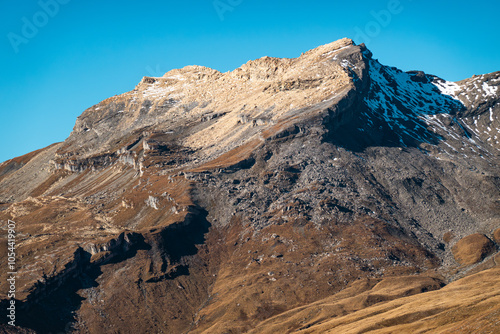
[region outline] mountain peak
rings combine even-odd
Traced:
[[[185,138],[183,144],[196,150],[206,148],[205,153],[212,154],[223,152],[260,137],[262,132],[269,128],[268,134],[282,130],[281,126],[276,126],[285,118],[293,117],[297,119],[308,118],[325,107],[315,108],[318,103],[334,103],[335,99],[340,99],[354,84],[353,73],[360,72],[355,76],[359,78],[364,67],[361,49],[353,44],[350,39],[343,39],[309,51],[297,58],[282,58],[264,57],[248,62],[233,71],[224,73],[202,66],[187,66],[181,69],[171,70],[161,77],[144,77],[134,90],[114,98],[110,108],[105,108],[100,104],[88,109],[78,118],[74,131],[64,146],[63,152],[73,151],[73,143],[77,144],[79,155],[97,150],[112,151],[117,149],[113,144],[117,139],[118,133],[107,132],[106,128],[111,126],[122,132],[129,132],[148,126],[154,126],[169,131],[178,124],[217,116],[218,120],[211,128],[204,129]],[[170,110],[157,114],[149,110]],[[81,151],[81,140],[88,149]]]
[[[313,54],[317,55],[339,50],[339,49],[344,48],[351,46],[356,46],[356,45],[352,39],[348,38],[343,38],[333,42],[319,46],[304,53],[303,55]]]
[[[64,331],[71,322],[79,333],[122,332],[243,332],[255,327],[257,332],[287,332],[298,330],[346,332],[353,328],[363,331],[390,326],[392,332],[413,332],[445,323],[456,332],[461,325],[448,315],[464,304],[476,319],[485,319],[498,312],[499,305],[483,286],[499,287],[498,269],[461,279],[465,275],[497,265],[500,240],[500,71],[452,83],[420,71],[405,72],[379,63],[365,47],[344,39],[308,51],[296,58],[263,57],[249,62],[225,74],[199,65],[169,71],[161,77],[144,77],[134,90],[105,100],[83,112],[67,140],[0,165],[0,220],[16,222],[17,265],[16,297],[21,302],[18,322],[43,333]],[[462,289],[469,285],[467,303],[448,296],[441,310],[436,311],[436,298]],[[390,300],[410,297],[413,303],[407,309]],[[0,285],[8,292],[7,273],[2,271]],[[420,294],[460,279],[434,294]],[[473,306],[490,298],[491,308]],[[8,302],[6,295],[1,295],[3,308]],[[353,314],[374,314],[357,319]],[[380,314],[380,306],[390,311]]]

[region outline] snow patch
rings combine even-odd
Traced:
[[[495,97],[497,93],[498,89],[498,87],[489,85],[485,82],[483,82],[482,87],[483,90],[486,94],[486,96],[490,96]]]
[[[442,94],[448,95],[454,98],[455,99],[457,99],[457,92],[461,89],[459,85],[453,82],[442,80],[443,81],[438,80],[438,81],[432,83],[440,90]]]

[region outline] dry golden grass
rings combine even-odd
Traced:
[[[462,279],[452,283],[439,290],[427,292],[405,297],[405,293],[413,288],[417,289],[426,285],[431,278],[418,277],[402,277],[385,279],[370,289],[353,296],[359,289],[360,283],[356,283],[341,293],[309,305],[292,310],[269,319],[259,324],[251,333],[288,333],[292,332],[307,333],[451,333],[500,333],[500,268],[496,267]],[[371,298],[380,301],[374,305],[363,305],[363,302]]]
[[[479,262],[484,259],[487,255],[491,254],[495,248],[495,247],[492,241],[482,234],[477,233],[468,236],[462,239],[455,244],[452,249],[454,257],[460,264],[465,265],[471,265]]]
[[[378,284],[376,292],[371,295],[365,294],[356,299],[352,299],[347,303],[343,314],[383,301],[439,288],[440,284],[439,280],[427,277],[407,276],[419,270],[413,265],[409,266],[394,264],[386,259],[389,253],[408,260],[423,267],[433,267],[434,259],[428,258],[424,250],[419,246],[393,236],[391,228],[382,222],[365,219],[353,222],[350,226],[332,224],[328,227],[318,229],[312,225],[299,220],[280,225],[270,226],[248,240],[240,235],[245,234],[243,225],[238,228],[238,216],[234,217],[229,231],[223,231],[225,238],[219,242],[224,256],[211,291],[211,302],[201,310],[196,319],[197,327],[192,329],[192,333],[240,333],[248,331],[267,318],[275,316],[293,308],[302,309],[327,296],[331,296],[346,288],[348,283],[360,278],[365,278],[349,290],[348,297],[354,297]],[[381,283],[380,276],[368,263],[385,268],[386,276],[403,276]],[[281,328],[274,330],[271,325],[269,333],[282,333]],[[391,293],[391,285],[396,286],[395,291]],[[298,329],[301,325],[293,324],[293,328]],[[346,293],[340,294],[346,298]]]
[[[500,244],[500,228],[499,228],[495,230],[493,235],[496,242]]]

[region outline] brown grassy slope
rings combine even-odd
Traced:
[[[384,280],[371,289],[353,297],[349,295],[349,290],[304,307],[297,308],[269,319],[259,324],[251,333],[288,333],[292,332],[307,333],[450,333],[500,333],[500,268],[499,266],[459,280],[439,290],[403,297],[406,291],[423,283],[424,278],[401,277]],[[379,297],[382,302],[365,308],[361,302]],[[391,297],[401,297],[391,301]],[[362,309],[350,313],[358,307]],[[355,289],[355,284],[351,289]]]
[[[403,280],[393,279],[394,283],[385,283],[378,286],[388,290],[387,284],[399,284],[401,290],[392,295],[383,291],[386,295],[370,296],[365,300],[360,299],[358,308],[346,307],[350,312],[378,302],[425,291],[438,289],[441,285],[438,280],[407,275],[436,266],[435,259],[431,257],[420,247],[409,241],[393,236],[389,227],[382,222],[368,219],[356,221],[350,226],[333,224],[328,227],[317,229],[313,225],[290,222],[279,226],[273,225],[252,236],[251,232],[240,238],[234,220],[231,225],[234,231],[229,230],[225,232],[226,255],[223,259],[210,293],[211,297],[209,302],[197,315],[191,333],[241,333],[249,331],[257,324],[277,314],[321,300],[326,296],[334,295],[359,278],[365,279],[366,283],[350,289],[352,297],[369,289],[380,281],[382,274],[375,269],[382,267],[386,276],[404,276]],[[393,254],[405,260],[408,264],[385,260]]]

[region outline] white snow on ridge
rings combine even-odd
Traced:
[[[386,118],[390,114],[392,118],[398,118],[407,119],[407,117],[434,114],[445,112],[449,112],[453,105],[453,100],[445,96],[450,96],[455,100],[459,101],[455,96],[451,95],[460,89],[458,85],[454,83],[444,81],[438,85],[435,84],[424,84],[412,81],[409,74],[392,68],[384,67],[376,61],[372,61],[370,65],[370,76],[374,90],[374,96],[365,100],[366,104],[373,110],[382,111]],[[438,86],[440,93],[435,89],[434,85]],[[449,93],[443,96],[443,91]]]
[[[439,89],[442,94],[448,95],[458,100],[457,95],[456,93],[461,89],[459,85],[453,82],[442,80],[444,81],[437,81],[432,83]]]
[[[349,61],[345,59],[343,59],[340,64],[343,68],[347,68],[351,69],[352,68],[356,68],[356,66]]]
[[[498,87],[489,85],[485,82],[483,82],[482,87],[483,90],[486,94],[486,96],[491,96],[495,97],[497,93],[498,89]]]
[[[402,144],[409,139],[427,143],[434,144],[436,138],[443,136],[454,141],[462,141],[462,135],[453,128],[444,123],[444,119],[452,112],[463,105],[458,98],[459,92],[463,90],[461,86],[453,82],[441,80],[434,80],[434,82],[421,82],[413,79],[412,74],[401,71],[395,68],[386,67],[375,61],[371,61],[369,68],[371,83],[370,92],[364,101],[370,112],[366,113],[365,118],[369,115],[384,121],[399,139]]]

